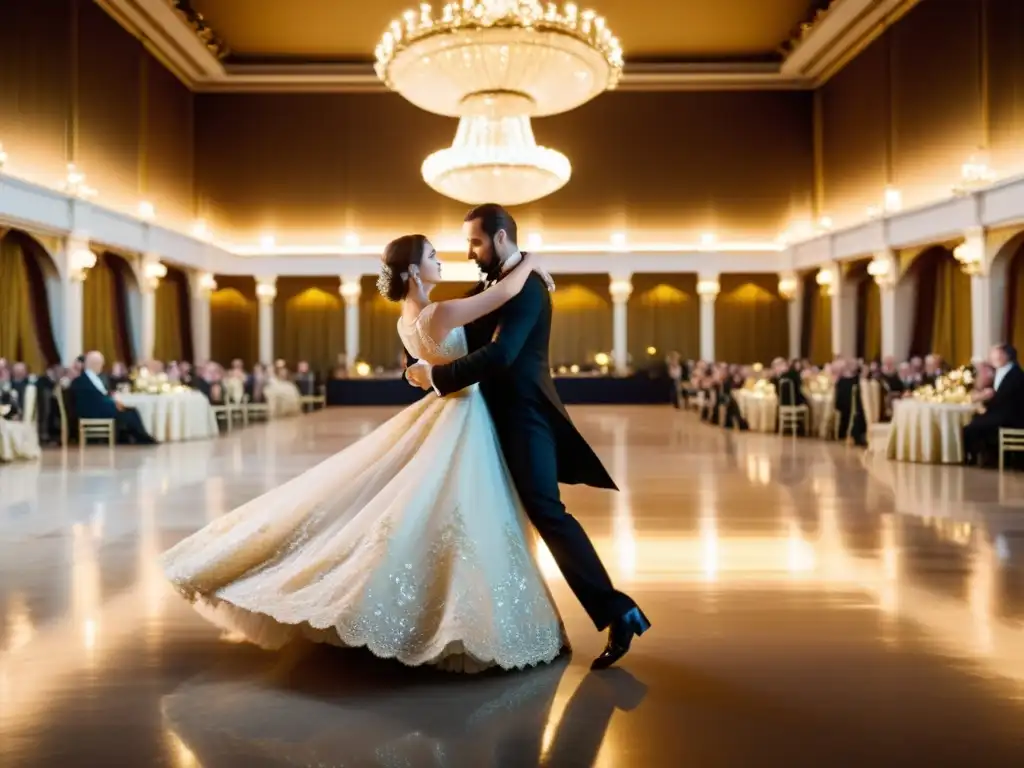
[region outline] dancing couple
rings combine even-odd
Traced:
[[[504,208],[491,203],[470,210],[463,225],[471,257],[485,277],[465,298],[431,303],[430,292],[441,280],[442,264],[424,235],[407,235],[390,242],[383,255],[378,287],[383,296],[402,305],[397,331],[408,355],[407,380],[429,393],[359,441],[283,485],[217,519],[164,554],[161,562],[168,577],[209,619],[264,647],[278,648],[297,638],[365,649],[410,666],[429,664],[448,671],[475,672],[489,668],[518,669],[551,661],[570,648],[563,624],[528,544],[524,521],[532,523],[598,631],[608,629],[607,645],[591,666],[603,670],[618,661],[650,624],[631,597],[616,590],[589,537],[560,501],[559,482],[616,490],[614,482],[570,420],[551,380],[548,354],[554,286],[537,257],[518,251],[516,222]]]

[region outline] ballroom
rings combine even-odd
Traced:
[[[67,765],[196,768],[287,766],[666,768],[670,766],[1024,766],[1024,343],[1024,1],[1016,0],[443,0],[413,4],[396,0],[0,0],[0,768]],[[593,590],[628,600],[604,615]]]

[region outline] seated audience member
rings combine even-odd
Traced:
[[[309,363],[304,360],[297,362],[297,368],[293,380],[301,395],[311,396],[315,394],[317,381],[316,376],[310,369]]]
[[[860,392],[860,373],[859,366],[856,360],[847,360],[839,369],[839,376],[836,381],[835,388],[835,409],[839,416],[839,438],[843,440],[850,437],[857,446],[867,447],[867,427]]]
[[[800,370],[793,364],[788,364],[783,358],[776,358],[772,363],[771,376],[770,380],[774,388],[777,400],[779,406],[801,406],[807,404],[807,400],[802,388],[803,382],[803,377]],[[805,428],[802,422],[797,432],[801,436],[805,435]]]
[[[110,373],[106,378],[105,383],[109,390],[116,391],[123,387],[131,385],[131,379],[126,365],[119,361],[112,363]]]
[[[991,465],[998,453],[999,428],[1024,428],[1024,373],[1018,365],[1016,349],[1008,344],[999,344],[991,350],[989,360],[994,370],[991,387],[979,391],[978,399],[983,405],[983,412],[975,415],[963,431],[965,463]]]
[[[264,393],[264,387],[268,383],[269,379],[265,366],[257,362],[246,380],[245,392],[249,397],[249,402],[256,403],[264,403],[266,400]]]
[[[989,401],[994,394],[995,369],[990,363],[982,363],[977,366],[975,373],[974,385],[970,396],[971,402],[983,405]]]
[[[906,391],[907,387],[902,374],[909,373],[909,365],[905,369],[906,364],[897,367],[894,358],[887,356],[883,360],[880,368],[874,377],[879,383],[882,389],[883,401],[883,420],[887,421],[891,420],[892,408],[893,401],[902,397]]]
[[[748,422],[743,417],[734,393],[744,388],[746,379],[741,369],[737,366],[733,366],[724,378],[721,387],[722,399],[725,410],[725,418],[723,426],[727,429],[738,429],[746,432],[749,428]]]
[[[101,377],[103,369],[104,358],[102,354],[93,350],[86,355],[83,373],[71,382],[70,390],[74,399],[75,412],[79,418],[94,419],[115,419],[118,441],[147,445],[157,444],[154,438],[148,434],[137,411],[132,408],[125,407],[116,397],[111,395]]]
[[[225,401],[225,394],[220,367],[213,363],[208,363],[201,369],[200,375],[191,377],[192,388],[206,396],[212,405],[223,405]]]

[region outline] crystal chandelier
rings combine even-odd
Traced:
[[[545,116],[566,112],[615,87],[622,73],[622,48],[601,17],[589,10],[580,11],[575,3],[543,3],[536,0],[463,0],[446,3],[438,14],[427,4],[421,4],[419,12],[411,10],[390,25],[376,48],[376,72],[386,85],[420,108],[440,115],[459,117],[470,114]]]
[[[453,145],[429,155],[422,165],[423,179],[436,191],[461,202],[471,205],[492,201],[511,206],[527,203],[551,194],[566,184],[571,176],[571,163],[562,153],[536,144],[529,116],[497,117],[472,115],[461,118]]]

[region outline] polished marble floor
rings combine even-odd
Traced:
[[[0,465],[0,767],[47,766],[411,766],[599,766],[609,768],[680,766],[1024,766],[1024,476],[867,460],[855,448],[765,435],[724,433],[667,408],[586,408],[571,411],[623,490],[617,494],[567,486],[566,503],[585,524],[617,582],[639,599],[654,625],[619,670],[590,675],[587,664],[602,644],[543,551],[538,552],[576,647],[573,658],[526,673],[460,678],[378,662],[357,651],[300,647],[272,655],[234,642],[203,622],[167,587],[154,565],[158,553],[199,526],[277,484],[365,434],[394,413],[389,409],[338,409],[248,429],[212,442],[46,454],[40,465]]]

